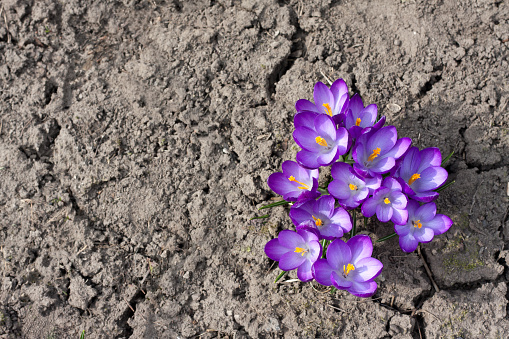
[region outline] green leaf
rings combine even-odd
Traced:
[[[441,164],[441,167],[444,167],[444,164],[451,158],[454,153],[454,151],[453,151],[444,159],[443,160]]]
[[[84,329],[81,333],[80,338],[81,339],[85,339],[85,331]]]
[[[392,233],[394,234],[389,235],[375,241],[377,243],[379,243],[385,241],[394,237],[398,234],[396,233]]]
[[[452,181],[436,189],[435,192],[437,192],[437,193],[442,191],[449,187],[450,186],[455,183],[455,180]]]
[[[259,210],[281,206],[286,205],[291,203],[288,201],[282,200],[277,202],[276,202],[260,207]]]
[[[269,214],[266,214],[266,215],[255,217],[254,217],[248,220],[260,219],[267,218],[269,217]]]
[[[288,272],[286,271],[282,271],[277,277],[274,282],[275,283],[276,283]]]
[[[323,195],[329,195],[329,193],[327,189],[327,188],[318,187],[317,191],[318,189],[318,193],[319,192]]]
[[[356,213],[354,209],[352,212],[352,220],[353,218],[352,224],[352,228],[350,234],[350,238],[354,237],[356,233]]]

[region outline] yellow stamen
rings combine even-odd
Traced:
[[[355,270],[355,268],[353,264],[349,263],[348,265],[344,265],[343,268],[343,270],[346,277],[350,272],[350,271]]]
[[[321,227],[323,223],[322,220],[313,216],[311,217],[314,219],[316,226],[320,227],[320,225]]]
[[[391,202],[387,197],[384,199],[384,203],[387,204],[391,203]]]
[[[300,189],[304,189],[308,190],[310,189],[309,186],[303,183],[296,180],[294,176],[291,176],[287,179],[290,181],[295,182],[302,185],[302,186],[297,187]]]
[[[408,185],[410,185],[418,179],[420,178],[420,174],[418,173],[416,173],[412,175],[408,182]]]
[[[422,223],[421,225],[420,220],[416,220],[418,221],[412,221],[412,223],[414,226],[415,227],[416,227],[420,229],[422,227]]]
[[[301,253],[302,256],[304,256],[304,255],[307,251],[308,250],[298,247],[296,247],[294,252],[297,253]]]
[[[349,188],[353,191],[353,190],[357,190],[359,188],[357,186],[353,184],[349,184]]]
[[[361,120],[362,119],[358,118],[357,117],[355,125],[358,126],[360,126]]]
[[[381,150],[380,148],[375,148],[377,149],[374,149],[372,154],[369,156],[368,161],[370,162],[372,161],[380,154]]]
[[[325,139],[320,136],[317,136],[315,139],[316,143],[322,146],[327,147],[328,147],[328,145]]]
[[[330,105],[328,103],[324,103],[323,105],[326,112],[326,114],[327,114],[332,117],[332,111]]]

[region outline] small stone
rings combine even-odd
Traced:
[[[401,45],[401,41],[399,39],[395,39],[394,41],[394,45],[396,46],[400,46]]]

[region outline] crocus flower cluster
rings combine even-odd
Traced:
[[[395,126],[384,126],[386,119],[382,117],[378,119],[378,110],[375,104],[365,106],[359,95],[349,96],[347,84],[340,78],[329,87],[319,81],[314,87],[314,102],[303,99],[297,101],[293,138],[302,150],[297,153],[296,161],[285,161],[282,165],[282,172],[274,173],[268,177],[268,187],[292,204],[289,215],[296,229],[280,231],[278,238],[269,241],[265,247],[265,252],[269,258],[279,262],[280,269],[287,271],[297,269],[297,276],[302,281],[316,280],[320,284],[345,290],[359,297],[370,297],[376,292],[377,284],[374,280],[381,272],[383,265],[378,259],[372,257],[373,244],[368,235],[355,235],[356,228],[348,211],[359,210],[365,218],[376,216],[382,222],[392,222],[403,252],[413,252],[420,243],[430,242],[434,236],[446,232],[452,225],[451,218],[437,213],[434,201],[440,194],[436,191],[447,181],[448,173],[442,166],[441,152],[436,148],[419,149],[411,146],[411,138],[399,138]],[[319,167],[331,166],[332,180],[327,187],[318,188]],[[350,236],[348,241],[341,240],[346,236]]]

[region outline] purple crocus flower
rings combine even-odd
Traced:
[[[403,225],[407,223],[408,215],[406,208],[408,201],[404,193],[402,193],[402,188],[400,183],[395,179],[391,177],[388,177],[383,180],[381,187],[374,192],[373,196],[367,199],[363,204],[361,209],[362,213],[365,217],[371,217],[376,213],[379,220],[383,222],[387,222],[390,220],[396,224]]]
[[[313,264],[322,255],[322,248],[319,242],[319,238],[314,233],[303,230],[296,231],[284,230],[279,233],[278,238],[270,240],[265,247],[265,252],[268,257],[275,261],[279,261],[279,268],[285,271],[289,271],[298,268],[297,275],[301,281],[309,281],[313,279],[311,268]]]
[[[329,185],[328,188],[329,193],[337,199],[340,205],[349,210],[354,209],[360,205],[367,197],[380,187],[381,183],[381,175],[377,175],[372,178],[361,178],[349,164],[338,162],[332,165],[331,172],[333,180]]]
[[[302,167],[294,161],[285,161],[282,165],[283,172],[274,173],[270,175],[267,181],[268,186],[276,193],[282,195],[285,200],[290,201],[296,201],[300,203],[304,202],[309,199],[315,199],[321,194],[317,191],[318,185],[318,180],[319,174],[318,170],[310,170]]]
[[[328,246],[326,254],[326,259],[318,259],[314,264],[312,268],[313,276],[317,282],[323,285],[328,286],[332,285],[338,289],[345,290],[354,295],[360,297],[370,297],[376,292],[377,284],[373,281],[381,272],[383,265],[380,261],[372,257],[373,246],[370,238],[366,235],[356,235],[346,243],[340,239],[336,239]]]
[[[356,93],[350,100],[349,108],[345,115],[344,126],[349,132],[352,139],[356,139],[370,128],[376,131],[380,129],[385,124],[385,115],[375,124],[378,112],[376,104],[371,104],[365,107],[360,96]]]
[[[401,249],[405,252],[409,253],[414,251],[417,247],[419,243],[427,243],[431,241],[435,235],[441,234],[447,231],[452,226],[453,222],[448,216],[441,214],[436,214],[436,207],[435,203],[429,203],[419,206],[418,202],[410,200],[407,205],[408,215],[408,222],[404,225],[395,225],[395,231],[399,236],[399,241]]]
[[[314,103],[304,99],[301,99],[297,101],[295,106],[298,114],[305,112],[314,112],[320,114],[326,114],[334,118],[337,123],[339,121],[338,117],[345,112],[348,107],[349,102],[348,87],[343,79],[338,79],[332,84],[330,90],[326,85],[321,82],[316,82],[314,89]]]
[[[411,138],[397,138],[397,132],[395,126],[386,126],[377,131],[371,131],[360,136],[357,140],[352,153],[353,159],[355,160],[354,167],[357,172],[364,176],[372,176],[389,172],[395,165],[395,161],[405,153],[411,144]]]
[[[446,170],[441,167],[442,157],[439,148],[427,148],[419,151],[417,147],[411,147],[408,152],[404,155],[398,168],[395,172],[394,177],[397,177],[401,184],[405,193],[412,199],[423,202],[429,202],[435,200],[439,194],[433,191],[443,184],[447,180],[448,174]]]
[[[347,152],[349,145],[349,138],[348,133],[344,127],[337,128],[335,123],[332,118],[324,114],[315,115],[315,113],[305,112],[298,115],[304,116],[303,121],[309,121],[313,116],[313,126],[310,125],[297,127],[293,134],[294,139],[298,145],[303,149],[297,153],[297,161],[303,166],[307,168],[315,169],[321,166],[327,166],[338,159],[339,157]]]
[[[305,203],[298,208],[292,207],[289,214],[291,219],[298,229],[300,225],[317,229],[322,239],[333,240],[331,239],[343,237],[344,233],[351,231],[352,225],[350,215],[341,207],[335,208],[335,199],[329,195],[325,195],[315,201],[311,200]]]

